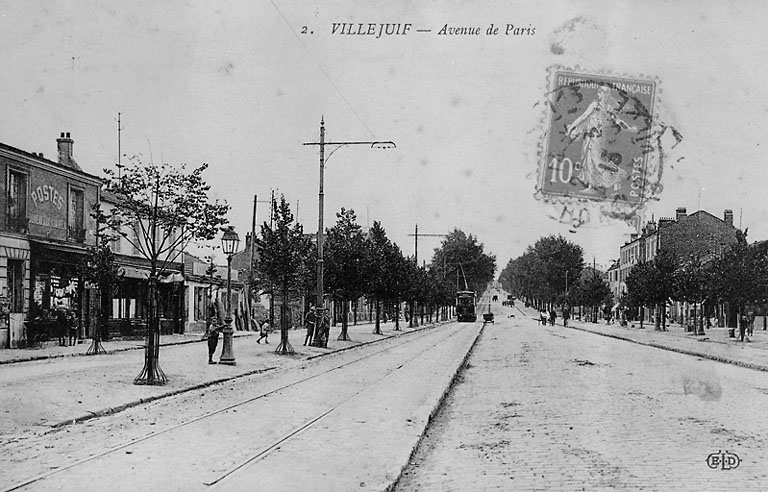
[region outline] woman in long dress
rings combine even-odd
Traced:
[[[579,177],[588,189],[610,188],[615,186],[627,175],[626,171],[620,169],[618,165],[621,161],[621,156],[616,153],[609,153],[606,148],[605,133],[609,126],[617,126],[624,130],[636,132],[637,126],[630,127],[617,116],[616,109],[619,103],[611,94],[611,88],[607,86],[599,86],[597,93],[597,100],[591,102],[584,112],[566,128],[567,135],[572,139],[582,138],[582,150],[581,173]]]

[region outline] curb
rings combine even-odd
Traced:
[[[0,365],[37,361],[61,358],[78,357],[86,357],[96,355],[107,355],[127,351],[143,349],[145,348],[142,341],[142,344],[131,347],[125,347],[113,349],[100,354],[88,354],[84,352],[71,353],[67,354],[44,355],[5,360],[0,360]],[[204,341],[203,339],[193,338],[189,340],[185,340],[162,343],[161,342],[160,347],[166,346],[185,345],[183,344],[198,343]],[[251,335],[241,335],[238,337],[249,336],[253,336]],[[6,349],[9,350],[20,350],[18,349]]]
[[[178,395],[187,392],[205,388],[217,384],[257,374],[264,373],[277,369],[275,366],[249,371],[245,373],[230,377],[218,379],[197,384],[189,387],[181,388],[162,394],[136,400],[110,408],[88,413],[79,417],[62,421],[49,425],[52,430],[57,429],[72,424],[80,423],[95,418],[106,416],[120,412],[129,408],[148,403],[165,398]]]
[[[626,341],[650,347],[707,359],[715,361],[739,366],[750,369],[768,372],[768,366],[746,362],[719,356],[695,351],[668,346],[653,342],[646,342],[620,335],[615,334],[603,333],[587,329],[574,326],[568,326],[567,328],[615,339]]]
[[[51,429],[44,433],[49,433],[66,426],[118,413],[126,409],[188,392],[197,390],[245,377],[279,369],[274,366],[254,370],[241,374],[229,377],[217,379],[178,389],[150,397],[143,398],[113,407],[88,413],[72,419],[68,419],[49,425]],[[306,358],[307,361],[317,358],[375,343],[394,337],[396,335],[389,335],[378,339],[373,340],[315,355]],[[405,335],[423,330],[434,328],[442,324],[453,322],[453,320],[426,325],[402,334]],[[174,343],[170,343],[165,345],[177,345],[189,343],[195,343],[202,340],[190,340]],[[132,350],[143,347],[117,349],[113,352]],[[63,354],[58,357],[85,355],[86,354]]]
[[[406,335],[428,329],[434,328],[440,325],[453,322],[453,319],[448,321],[443,321],[435,323],[422,325],[422,326],[407,332],[401,331],[400,335],[385,335],[380,338],[366,342],[362,342],[357,344],[322,353],[313,355],[306,358],[306,360],[310,360],[353,349],[363,346],[380,342],[388,339]]]
[[[410,464],[419,447],[426,436],[426,432],[433,419],[443,406],[448,395],[456,383],[458,379],[467,367],[468,360],[473,352],[476,345],[483,334],[487,323],[483,322],[482,326],[463,358],[461,362],[457,367],[449,382],[436,403],[430,411],[428,418],[421,431],[419,437],[416,442],[412,447],[405,464],[401,467],[393,481],[384,490],[384,492],[390,492],[394,491],[401,479],[405,470]]]

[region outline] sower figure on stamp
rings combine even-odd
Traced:
[[[627,171],[620,168],[621,154],[609,153],[606,147],[606,132],[610,129],[616,129],[637,132],[637,126],[631,127],[617,116],[618,101],[611,95],[611,87],[604,85],[597,90],[597,100],[593,101],[581,115],[566,128],[567,135],[572,139],[582,138],[582,159],[581,174],[579,178],[587,189],[599,190],[614,187],[627,175]]]

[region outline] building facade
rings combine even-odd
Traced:
[[[626,279],[634,266],[641,262],[651,262],[663,250],[672,254],[678,263],[691,258],[698,258],[704,262],[716,255],[720,254],[737,241],[737,230],[733,224],[733,210],[725,209],[721,219],[701,209],[689,215],[685,207],[678,207],[674,218],[660,218],[657,223],[653,219],[644,226],[641,234],[633,234],[630,240],[620,248],[619,269],[619,284],[622,295],[626,293]],[[686,304],[674,303],[669,314],[677,321],[682,322],[686,320],[690,310]]]
[[[4,212],[0,221],[0,303],[3,313],[0,330],[0,347],[15,348],[22,338],[26,338],[25,321],[36,321],[38,329],[50,329],[51,311],[63,306],[77,313],[79,336],[84,336],[93,324],[89,309],[93,293],[78,276],[79,265],[85,256],[87,247],[95,243],[95,222],[90,213],[91,209],[99,200],[100,178],[82,171],[73,157],[73,141],[68,133],[64,133],[57,139],[58,157],[56,161],[46,159],[42,153],[31,153],[0,143],[0,172],[3,177],[0,193],[0,206]]]

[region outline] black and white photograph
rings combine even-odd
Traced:
[[[768,124],[768,4],[757,0],[325,1],[245,0],[203,1],[5,0],[0,2],[0,465],[0,491],[292,491],[470,492],[481,491],[760,491],[768,489],[768,426],[761,413],[768,405]]]

